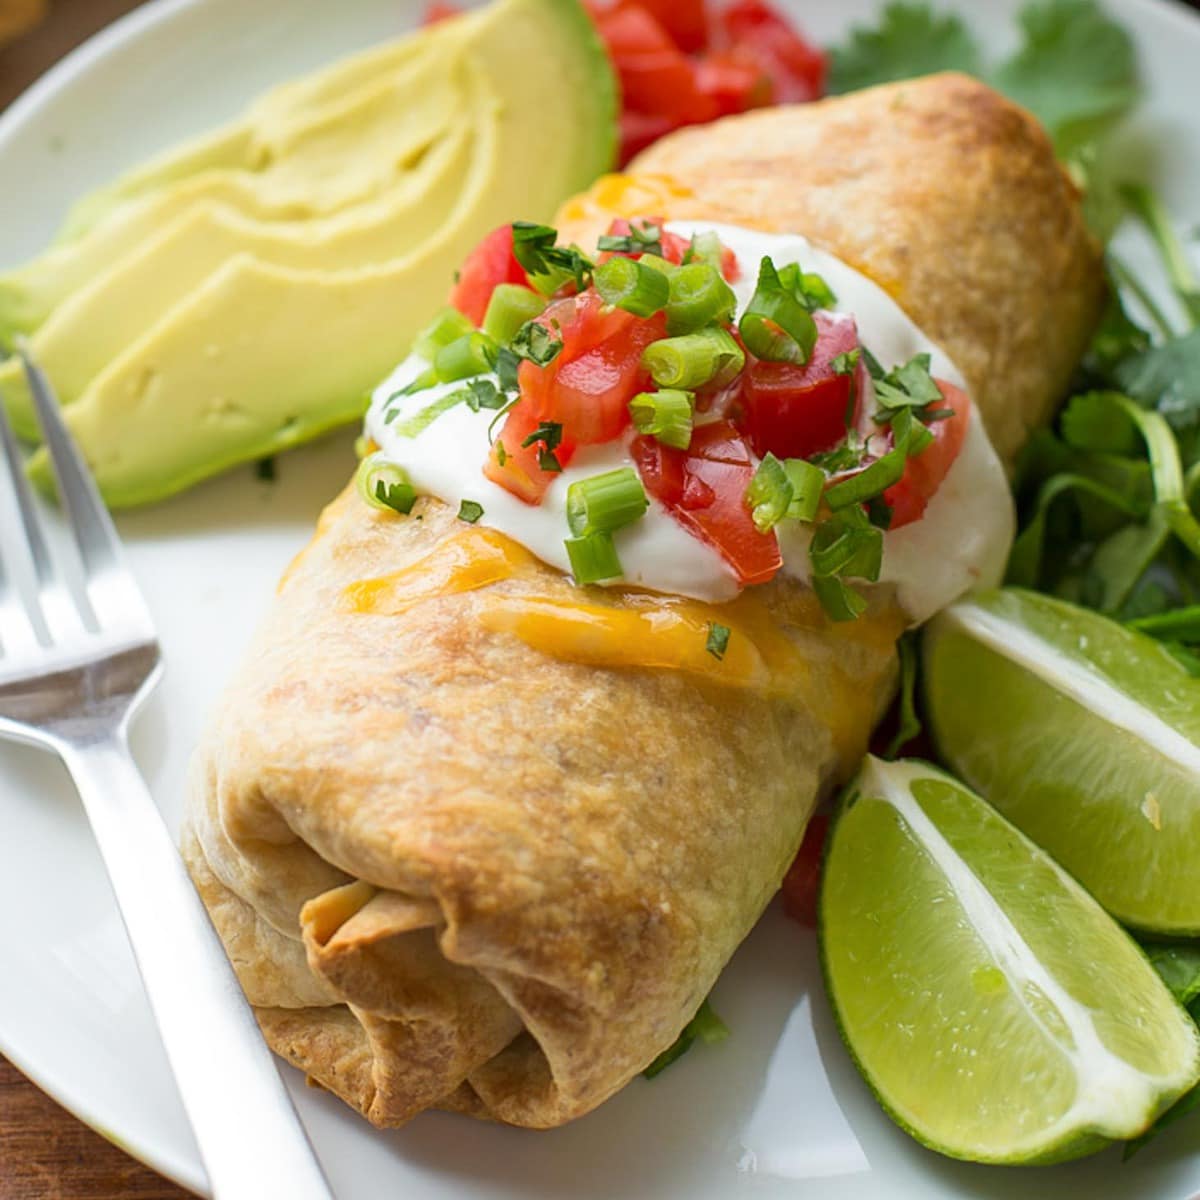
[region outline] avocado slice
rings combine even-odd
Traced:
[[[261,261],[304,270],[346,270],[398,259],[437,232],[454,203],[469,166],[475,139],[466,113],[459,111],[449,132],[424,156],[419,170],[375,202],[317,221],[272,223],[249,220],[224,205],[202,204],[190,208],[62,302],[31,337],[32,352],[54,383],[60,404],[73,404],[111,361],[234,255],[249,252]],[[0,362],[0,392],[17,435],[33,442],[40,438],[31,396],[18,359]]]
[[[199,174],[217,170],[253,173],[268,169],[278,145],[287,139],[288,131],[300,130],[325,119],[329,107],[346,103],[356,89],[392,78],[416,58],[442,52],[444,44],[462,35],[450,21],[345,58],[312,74],[275,86],[252,103],[242,117],[172,148],[82,198],[72,208],[57,239],[58,245],[78,238],[112,216],[118,208]]]
[[[452,55],[411,56],[408,65],[392,79],[374,79],[321,115],[291,128],[278,121],[270,139],[257,132],[252,139],[260,169],[206,167],[125,204],[87,234],[58,246],[0,279],[0,340],[38,329],[67,297],[138,249],[167,223],[202,204],[220,203],[250,217],[265,221],[296,221],[338,214],[353,206],[373,202],[405,188],[414,169],[447,132],[460,108]]]
[[[413,337],[442,301],[460,260],[485,233],[507,219],[549,219],[560,202],[611,166],[616,144],[616,90],[608,58],[577,0],[502,0],[488,8],[459,19],[473,143],[469,168],[438,232],[402,258],[366,268],[326,271],[280,266],[244,252],[232,257],[109,362],[64,414],[110,506],[123,507],[157,500],[238,463],[265,457],[361,416],[369,391],[407,351]],[[48,484],[47,462],[41,450],[30,468],[38,483]]]

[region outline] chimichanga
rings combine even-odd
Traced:
[[[851,771],[895,685],[895,640],[910,621],[896,586],[879,584],[858,620],[832,621],[809,587],[783,574],[720,604],[628,588],[584,588],[497,530],[466,522],[444,501],[422,494],[406,516],[369,507],[350,488],[326,510],[312,543],[285,575],[274,607],[195,755],[183,848],[271,1046],[378,1125],[395,1125],[432,1106],[541,1129],[592,1110],[671,1044],[778,887],[818,797]],[[1028,429],[1046,419],[1092,329],[1104,293],[1100,257],[1046,136],[1029,116],[977,82],[943,75],[801,107],[766,111],[673,135],[564,210],[561,235],[589,247],[616,216],[688,219],[799,233],[880,285],[960,368],[1000,455],[1010,462]],[[728,640],[711,653],[714,628]]]

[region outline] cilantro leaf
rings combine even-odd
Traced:
[[[890,3],[876,27],[854,27],[847,42],[831,51],[830,91],[836,93],[945,70],[960,70],[984,79],[1036,114],[1046,127],[1062,157],[1074,157],[1137,102],[1139,87],[1133,43],[1124,28],[1109,18],[1094,0],[1037,0],[1024,8],[1019,17],[1024,42],[1014,56],[990,71],[984,67],[977,42],[959,17],[937,13],[927,4]]]
[[[1093,0],[1046,0],[1026,6],[1018,17],[1026,39],[1020,51],[993,73],[991,81],[1004,93],[1036,114],[1052,137],[1060,154],[1065,156],[1095,137],[1126,112],[1138,99],[1139,88],[1133,44],[1124,28],[1109,18]]]
[[[884,8],[879,27],[855,26],[845,45],[831,49],[830,93],[842,93],[873,85],[946,70],[959,70],[978,75],[980,67],[979,47],[960,17],[935,13],[927,4],[893,3]]]
[[[1200,326],[1181,336],[1148,348],[1118,363],[1113,372],[1116,381],[1125,392],[1144,406],[1157,409],[1177,431],[1188,431],[1200,427]]]

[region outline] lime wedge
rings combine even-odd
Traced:
[[[929,625],[924,644],[925,704],[941,758],[1080,881],[1109,912],[1128,925],[1161,934],[1200,935],[1200,685],[1161,644],[1102,616],[1049,597],[1015,589],[984,594],[949,608]]]
[[[1050,858],[964,785],[924,762],[868,759],[846,795],[828,841],[820,900],[820,939],[827,988],[846,1044],[886,1111],[917,1140],[948,1156],[982,1162],[1021,1163],[1058,1161],[1092,1152],[1109,1140],[1135,1137],[1200,1078],[1200,1034],[1128,935]]]

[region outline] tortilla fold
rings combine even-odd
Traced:
[[[875,588],[865,617],[830,624],[807,588],[782,577],[720,608],[612,589],[581,589],[498,534],[459,522],[448,505],[426,496],[407,517],[368,508],[350,488],[326,510],[312,543],[286,573],[275,605],[194,758],[183,850],[271,1046],[378,1125],[398,1125],[431,1106],[540,1129],[562,1124],[598,1106],[673,1042],[778,887],[818,798],[851,772],[895,686],[895,642],[907,622],[888,587]],[[1028,429],[1046,419],[1087,339],[1104,296],[1100,253],[1085,231],[1076,194],[1033,119],[980,84],[944,75],[800,107],[766,111],[674,135],[564,209],[562,231],[586,245],[616,214],[703,217],[805,234],[883,285],[965,372],[986,425],[1010,461]],[[707,656],[639,668],[640,641],[625,641],[623,666],[549,644],[546,628],[577,619],[635,631],[646,618],[702,630],[713,619],[734,630],[723,665]]]

